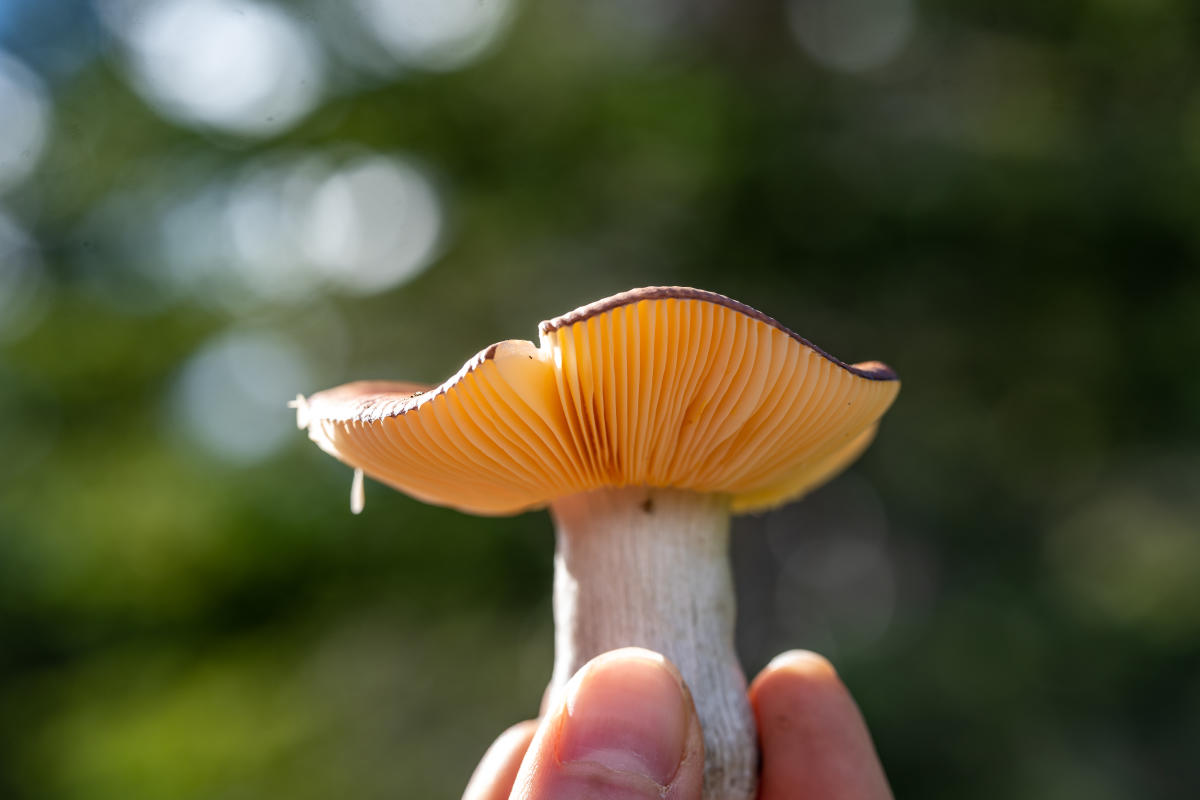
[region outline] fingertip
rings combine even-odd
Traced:
[[[846,691],[836,670],[830,661],[820,654],[805,650],[791,650],[776,656],[755,678],[748,689],[752,705],[759,706],[763,697],[781,692],[790,695],[841,693]],[[794,697],[786,704],[791,705],[803,701],[802,697]]]
[[[597,670],[603,671],[608,668],[622,669],[621,663],[627,663],[634,671],[649,671],[664,670],[668,672],[688,698],[691,699],[690,691],[677,667],[669,659],[657,652],[643,647],[629,646],[604,652],[594,657],[580,668],[565,685],[557,687],[551,685],[547,687],[543,694],[540,706],[539,717],[545,717],[560,705],[565,698],[569,698],[588,673]]]
[[[462,800],[503,800],[509,796],[524,757],[537,730],[538,720],[526,720],[512,726],[501,733],[487,750],[473,773],[463,794]]]
[[[772,660],[754,680],[749,692],[760,733],[763,758],[762,783],[763,797],[820,798],[835,800],[843,798],[891,798],[890,792],[866,725],[852,697],[831,663],[820,654],[797,650],[784,653]]]
[[[829,680],[838,678],[836,670],[831,662],[823,656],[812,651],[796,649],[779,654],[768,663],[763,672],[768,673],[781,671],[798,674],[807,678],[819,680]]]
[[[606,665],[615,662],[648,662],[655,668],[662,668],[666,670],[683,686],[683,680],[681,674],[672,662],[659,652],[642,647],[630,646],[607,651],[596,656],[584,665],[576,674],[575,679],[577,679],[588,670]]]
[[[568,684],[565,695],[566,720],[560,732],[556,755],[560,763],[590,762],[600,764],[612,770],[642,775],[660,786],[670,783],[684,757],[695,714],[691,698],[678,671],[660,654],[639,648],[625,648],[598,656],[581,668]]]
[[[565,797],[620,798],[624,799],[645,798],[680,800],[699,796],[703,775],[703,739],[691,696],[677,668],[661,654],[639,648],[624,648],[599,655],[584,665],[560,691],[554,693],[514,782],[512,797],[522,800],[548,800]]]

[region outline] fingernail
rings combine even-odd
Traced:
[[[671,782],[683,758],[688,733],[689,707],[680,680],[659,655],[644,650],[633,654],[628,650],[619,655],[605,655],[590,663],[568,686],[567,713],[558,743],[558,758],[561,763],[588,762],[613,770],[643,776],[663,787]]]
[[[791,650],[780,654],[771,660],[764,671],[771,671],[783,669],[798,671],[816,678],[836,678],[837,674],[835,668],[825,657],[813,652],[804,650]]]

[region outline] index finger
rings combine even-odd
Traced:
[[[807,651],[791,651],[775,658],[752,683],[749,692],[761,737],[762,771],[759,799],[767,800],[889,800],[893,797],[864,721],[852,697],[826,658]]]

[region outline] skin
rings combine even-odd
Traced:
[[[673,665],[657,653],[627,647],[598,656],[582,668],[569,683],[565,698],[539,720],[522,722],[501,735],[483,757],[468,786],[462,800],[563,800],[582,797],[599,800],[700,800],[703,771],[703,742],[691,697]],[[760,734],[762,755],[759,800],[889,800],[893,797],[860,712],[830,663],[818,654],[793,650],[774,659],[752,683],[748,691]]]

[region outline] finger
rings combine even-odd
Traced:
[[[792,651],[775,658],[753,682],[749,691],[760,734],[762,754],[761,800],[890,800],[892,795],[863,718],[849,693],[826,658],[810,652]]]
[[[677,670],[659,654],[636,648],[627,648],[600,655],[584,666],[569,682],[561,700],[544,716],[515,780],[511,800],[556,800],[587,797],[591,800],[699,800],[703,776],[703,742],[692,700]]]
[[[472,775],[461,800],[506,800],[510,795],[516,775],[537,728],[537,720],[527,720],[511,727],[499,736],[486,752]]]

